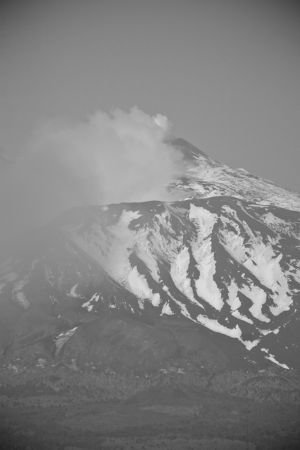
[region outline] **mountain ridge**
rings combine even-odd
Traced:
[[[182,139],[171,140],[176,149],[180,151],[189,163],[185,169],[185,175],[174,182],[170,187],[170,192],[178,190],[182,191],[192,197],[203,197],[223,195],[235,196],[241,199],[252,201],[256,203],[269,204],[298,211],[300,210],[300,194],[287,189],[282,188],[273,182],[256,176],[244,169],[232,169],[228,166],[220,162],[213,159],[193,145]]]

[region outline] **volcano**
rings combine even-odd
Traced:
[[[3,256],[0,268],[0,338],[1,362],[4,372],[18,374],[28,370],[44,371],[61,367],[79,373],[134,374],[141,377],[161,376],[169,380],[175,378],[185,379],[185,388],[193,386],[196,376],[207,390],[212,378],[224,373],[232,375],[223,390],[250,398],[264,396],[265,384],[258,394],[249,388],[249,373],[261,383],[262,373],[272,373],[273,393],[278,391],[278,379],[288,379],[289,390],[284,388],[280,395],[299,397],[299,391],[294,378],[299,371],[300,307],[300,196],[253,175],[243,169],[232,169],[214,160],[183,139],[173,139],[168,143],[181,153],[185,172],[167,187],[171,199],[71,208],[45,227],[28,235],[21,243],[16,242]],[[160,396],[166,390],[154,379]],[[237,383],[232,373],[239,374]]]

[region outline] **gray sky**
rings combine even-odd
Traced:
[[[79,120],[98,110],[109,111],[116,106],[126,110],[135,105],[150,114],[163,113],[174,123],[174,133],[192,142],[210,155],[234,167],[243,167],[256,174],[271,179],[281,185],[300,192],[299,168],[300,152],[300,11],[292,1],[220,0],[150,1],[102,0],[11,1],[1,5],[0,20],[0,145],[12,154],[25,147],[33,132],[44,121],[50,119]]]

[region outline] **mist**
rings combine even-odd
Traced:
[[[0,241],[4,241],[17,233],[21,233],[32,227],[37,227],[45,224],[63,211],[74,206],[153,200],[168,200],[167,184],[175,177],[179,175],[181,158],[180,154],[166,142],[170,135],[171,125],[166,117],[160,114],[151,117],[136,107],[127,112],[117,109],[108,114],[99,110],[81,122],[74,123],[64,120],[51,120],[38,127],[30,140],[24,147],[15,161],[9,160],[9,155],[0,161],[0,202],[1,212]]]

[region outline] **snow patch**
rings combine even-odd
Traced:
[[[165,303],[163,306],[161,313],[161,317],[163,315],[167,315],[171,316],[175,314],[174,313],[171,309],[169,303]]]
[[[197,237],[191,244],[193,256],[195,259],[197,268],[200,274],[198,279],[195,279],[195,284],[197,295],[216,309],[220,311],[224,304],[220,291],[213,278],[216,270],[216,265],[214,255],[212,251],[210,237],[215,223],[217,219],[216,215],[211,213],[204,208],[195,206],[191,204],[189,213],[189,217],[193,222],[197,230]]]
[[[206,316],[202,315],[197,315],[197,321],[204,326],[214,332],[225,335],[231,338],[238,339],[249,351],[257,345],[260,341],[258,340],[250,341],[242,339],[242,333],[241,328],[237,325],[233,328],[229,328],[224,326],[214,319],[210,319]]]
[[[190,258],[189,251],[187,247],[183,247],[178,253],[176,257],[173,261],[171,266],[170,273],[176,287],[192,302],[198,304],[194,297],[193,291],[191,285],[191,281],[188,277],[188,269],[190,262]]]
[[[240,300],[237,294],[238,294],[238,288],[236,284],[232,281],[228,287],[227,286],[228,292],[228,297],[227,302],[229,305],[231,309],[231,315],[236,318],[253,325],[253,321],[249,318],[238,311],[239,309],[242,305]]]
[[[78,327],[77,326],[73,328],[61,333],[55,338],[56,354],[57,355],[61,350],[68,340],[73,336],[76,331]]]
[[[223,325],[221,325],[218,321],[214,319],[210,319],[206,316],[200,314],[200,315],[197,316],[197,321],[204,326],[212,331],[234,338],[241,339],[241,337],[242,333],[240,328],[237,324],[235,328],[228,328]]]
[[[286,364],[278,362],[273,354],[269,353],[269,350],[265,348],[261,348],[262,351],[268,355],[265,358],[269,360],[275,364],[285,369],[290,369]]]
[[[27,309],[30,307],[30,303],[26,297],[24,291],[23,293],[23,289],[28,282],[28,280],[25,276],[25,278],[18,281],[19,282],[14,283],[14,286],[12,290],[12,297],[14,301],[15,301],[21,306],[25,309]]]
[[[98,302],[100,297],[100,294],[95,293],[89,300],[81,305],[81,307],[85,309],[89,312],[91,312],[93,309],[95,305],[93,304]]]
[[[231,310],[232,312],[238,310],[241,306],[241,302],[237,294],[238,294],[238,288],[236,284],[232,281],[228,287],[227,286],[228,292],[228,297],[227,302],[231,308]]]
[[[270,321],[271,320],[262,313],[262,308],[266,301],[267,297],[265,291],[264,291],[260,288],[252,284],[250,287],[246,285],[240,288],[240,292],[242,293],[252,301],[253,305],[249,308],[249,312],[251,313],[253,317],[260,321],[269,323]]]
[[[289,310],[293,300],[286,294],[289,290],[287,278],[280,265],[280,262],[282,258],[282,254],[275,255],[271,246],[260,243],[255,243],[248,251],[249,255],[248,259],[244,262],[244,266],[266,287],[273,291],[272,298],[275,305],[270,307],[270,311],[273,315],[277,316],[283,312]]]
[[[136,266],[134,266],[129,273],[127,279],[128,286],[131,292],[137,297],[141,300],[147,300],[147,299],[151,301],[152,305],[156,307],[160,305],[161,299],[159,293],[153,293],[148,284],[145,276],[139,273]]]
[[[68,294],[67,292],[67,296],[75,298],[82,298],[82,296],[76,292],[79,285],[77,282],[75,285],[73,285],[69,292]]]
[[[236,310],[232,312],[231,315],[236,318],[245,322],[253,325],[253,321],[249,318],[246,316],[242,314],[237,310]]]
[[[245,340],[247,341],[241,341],[245,346],[248,351],[252,350],[255,347],[259,344],[260,340],[258,338],[257,340],[251,341]]]

